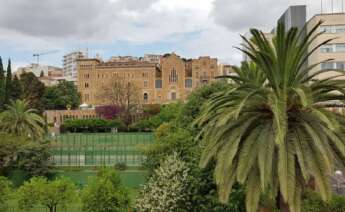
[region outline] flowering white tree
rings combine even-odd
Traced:
[[[179,156],[175,153],[166,158],[166,160],[161,163],[161,166],[155,170],[153,175],[143,187],[137,200],[136,204],[136,208],[142,212],[146,211],[155,212],[165,212],[186,210],[187,212],[189,207],[187,203],[189,194],[188,187],[190,183],[189,170],[188,165],[178,157]]]

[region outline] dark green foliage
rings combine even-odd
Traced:
[[[122,121],[118,119],[111,120],[99,119],[77,119],[71,120],[73,119],[69,120],[66,120],[61,126],[61,131],[64,132],[110,132],[112,128],[116,128],[119,130],[117,131],[122,131],[126,130],[126,128]]]
[[[127,168],[127,166],[125,162],[119,162],[115,164],[115,169],[121,171],[128,169]]]
[[[182,127],[192,127],[191,123],[194,121],[194,120],[200,113],[201,108],[204,102],[217,92],[225,90],[231,86],[227,83],[222,81],[218,82],[217,82],[207,85],[206,85],[194,91],[189,95],[188,100],[181,110],[181,114],[178,117],[178,122],[181,126]]]
[[[130,203],[130,199],[128,191],[123,185],[121,181],[120,176],[113,170],[106,169],[100,171],[97,176],[90,178],[85,188],[82,192],[82,196],[83,210],[87,212],[119,212],[123,211],[124,212],[128,210]]]
[[[2,176],[0,176],[0,211],[6,211],[8,206],[8,200],[11,199],[12,191],[12,185],[10,181],[6,178]]]
[[[59,83],[59,84],[55,86],[47,87],[45,91],[43,96],[43,100],[42,100],[46,110],[59,110],[69,108],[73,109],[77,108],[80,104],[80,97],[78,93],[77,89],[73,82],[64,81],[60,82]]]
[[[13,78],[11,87],[10,98],[11,100],[16,101],[16,100],[21,98],[23,92],[21,83],[20,82],[20,81],[16,75]]]
[[[27,176],[48,176],[50,173],[53,167],[52,161],[50,159],[51,155],[49,143],[47,142],[29,142],[21,147],[17,153],[17,163],[16,165],[17,169],[21,170],[25,172]]]
[[[5,99],[5,76],[4,72],[5,72],[3,68],[2,58],[0,56],[0,111],[4,109]]]
[[[158,114],[155,115],[148,118],[143,119],[133,125],[133,127],[140,130],[141,131],[151,131],[155,129],[161,125],[161,124],[171,122],[169,121],[175,120],[180,114],[181,109],[182,111],[183,104],[180,102],[176,103],[173,103],[165,105],[162,105],[160,109]],[[151,112],[156,111],[157,113],[157,109],[152,108]]]
[[[43,96],[45,91],[45,87],[43,83],[39,81],[37,77],[32,73],[23,73],[20,77],[20,81],[22,85],[23,91],[23,93],[22,98],[29,102],[29,106],[30,108],[34,108],[40,112],[43,112],[44,108],[44,103],[43,105],[42,98]]]
[[[9,169],[11,169],[13,164],[15,163],[17,154],[20,149],[22,148],[25,143],[29,142],[28,139],[24,139],[24,138],[12,135],[1,133],[0,134],[0,175],[5,173],[9,171]]]
[[[344,212],[345,210],[345,197],[343,196],[334,195],[330,201],[328,202],[323,202],[319,194],[313,191],[307,191],[303,194],[302,199],[302,207],[301,211],[304,212]]]
[[[11,92],[12,86],[12,74],[11,65],[11,61],[9,58],[8,62],[6,75],[5,88],[5,102],[7,105],[10,101]]]
[[[1,133],[0,134],[0,174],[6,174],[12,170],[20,170],[24,171],[27,176],[47,175],[50,171],[51,167],[50,156],[49,147],[47,143],[43,143],[18,136]]]

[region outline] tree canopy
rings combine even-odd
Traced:
[[[300,211],[302,190],[308,182],[312,179],[323,200],[329,200],[331,196],[331,191],[329,183],[330,177],[334,172],[335,165],[344,168],[345,162],[345,143],[343,138],[345,127],[345,117],[341,114],[328,111],[329,102],[343,103],[345,91],[345,85],[343,80],[338,78],[344,74],[333,70],[326,70],[311,72],[320,63],[306,65],[309,55],[331,40],[325,40],[308,51],[310,45],[321,33],[317,32],[320,22],[305,36],[296,27],[286,31],[283,23],[279,23],[276,34],[271,43],[261,31],[254,29],[250,30],[252,38],[249,40],[244,37],[245,44],[241,49],[251,60],[253,64],[243,65],[238,76],[232,78],[235,83],[231,88],[213,95],[207,102],[203,109],[202,113],[196,122],[202,129],[200,134],[203,141],[204,150],[200,163],[202,168],[215,159],[216,165],[214,172],[221,202],[227,202],[234,182],[238,182],[246,186],[246,207],[248,212],[256,212],[258,207],[261,195],[268,195],[273,201],[278,200],[279,206],[282,211]],[[336,73],[331,77],[319,80],[320,74],[329,72]]]

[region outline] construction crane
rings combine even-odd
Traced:
[[[39,64],[40,55],[41,56],[51,54],[58,52],[60,50],[54,50],[50,51],[41,53],[34,53],[33,55],[34,59],[36,56],[38,66]]]

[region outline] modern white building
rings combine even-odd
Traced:
[[[88,57],[87,51],[74,51],[63,56],[63,67],[64,77],[65,77],[67,81],[71,81],[76,82],[77,80],[77,59],[86,58]]]

